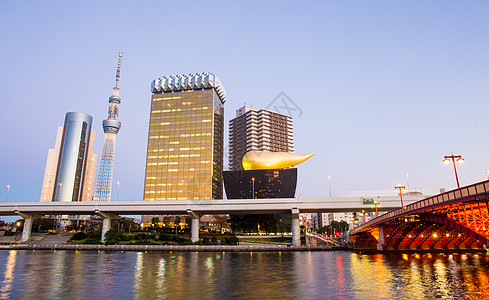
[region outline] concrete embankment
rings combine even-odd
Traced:
[[[77,244],[61,244],[57,245],[37,244],[11,244],[7,245],[0,245],[0,250],[72,250],[95,251],[158,251],[193,252],[201,251],[204,252],[239,252],[262,251],[318,251],[345,250],[338,248],[334,249],[323,247],[313,247],[305,246],[295,247],[288,245],[171,245],[99,245]]]

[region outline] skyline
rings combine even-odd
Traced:
[[[141,7],[134,3],[41,4],[33,2],[0,4],[0,36],[7,42],[0,52],[4,60],[0,76],[3,85],[0,94],[4,108],[1,113],[2,169],[0,176],[0,201],[4,202],[9,184],[9,202],[39,201],[47,153],[54,143],[56,128],[62,124],[65,112],[78,111],[92,115],[96,151],[102,149],[103,141],[102,121],[107,117],[107,95],[112,87],[114,54],[124,52],[124,75],[120,82],[122,105],[120,119],[125,125],[118,137],[113,183],[120,182],[120,200],[142,200],[152,80],[165,75],[210,72],[220,77],[227,92],[228,100],[225,105],[225,146],[228,145],[228,122],[244,103],[257,109],[274,107],[273,100],[283,92],[296,110],[292,112],[296,153],[318,153],[300,167],[296,197],[327,197],[330,191],[325,187],[330,175],[333,196],[348,196],[354,191],[391,192],[394,185],[405,184],[409,172],[409,186],[428,194],[437,193],[439,188],[454,189],[456,185],[453,169],[442,164],[443,156],[451,153],[463,155],[467,162],[458,169],[461,186],[486,179],[489,162],[484,150],[489,146],[484,137],[489,125],[486,115],[489,73],[487,12],[489,5],[482,1],[461,4],[454,1],[444,2],[444,6],[422,3],[392,3],[381,1],[366,4],[358,1],[349,6],[330,2],[298,7],[292,2],[270,2],[251,5],[216,2],[212,6],[197,2],[183,4],[151,2]],[[171,13],[161,14],[160,5]],[[117,22],[107,21],[112,14]]]

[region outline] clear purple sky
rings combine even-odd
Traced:
[[[107,117],[108,100],[113,86],[118,51],[124,52],[120,84],[122,102],[119,117],[123,125],[117,138],[114,181],[120,181],[120,200],[142,200],[150,103],[150,84],[153,79],[165,75],[210,71],[220,77],[227,91],[226,124],[244,102],[257,108],[267,107],[280,92],[285,92],[302,111],[302,115],[293,114],[296,153],[318,152],[316,156],[299,166],[298,197],[319,197],[328,195],[328,176],[331,176],[333,196],[351,195],[353,191],[393,194],[392,187],[399,183],[406,184],[405,174],[409,172],[409,185],[426,193],[436,193],[441,186],[450,189],[456,186],[452,168],[442,164],[442,157],[451,152],[464,155],[466,162],[459,170],[461,185],[484,180],[489,169],[489,2],[481,1],[223,1],[0,1],[0,127],[0,201],[5,201],[7,183],[11,186],[9,201],[39,201],[48,148],[54,147],[57,127],[62,125],[66,111],[79,111],[93,115],[96,134],[95,152],[101,154],[103,139],[102,120]]]

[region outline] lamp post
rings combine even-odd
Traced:
[[[443,162],[446,164],[449,164],[451,160],[453,163],[454,170],[457,184],[457,187],[460,188],[459,182],[458,175],[456,167],[455,160],[456,158],[458,163],[463,163],[464,161],[464,159],[459,155],[453,155],[453,152],[449,155],[444,156]]]
[[[382,206],[381,205],[379,202],[375,201],[373,201],[375,202],[370,205],[373,207],[375,207],[376,217],[378,217],[378,207]]]
[[[117,200],[118,202],[119,195],[120,181],[117,181]]]
[[[399,185],[394,187],[394,191],[399,190],[400,197],[401,203],[401,207],[404,207],[403,202],[402,195],[402,191],[405,191],[406,189],[406,187],[404,186]]]
[[[329,194],[330,198],[332,198],[331,185],[331,176],[328,176],[329,186]]]
[[[8,202],[8,198],[10,187],[10,185],[5,186],[7,187],[6,202]]]
[[[255,179],[253,176],[252,181],[252,198],[254,199],[255,198],[254,185]]]
[[[62,183],[57,184],[59,185],[59,192],[58,190],[59,194],[58,201],[61,201],[61,197],[62,197],[61,193],[62,187]]]
[[[409,173],[406,173],[406,182],[407,190],[409,190]]]

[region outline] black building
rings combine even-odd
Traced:
[[[295,194],[297,179],[297,168],[286,168],[284,169],[246,170],[236,171],[225,171],[223,172],[225,191],[226,191],[227,199],[242,199],[265,198],[293,198]]]

